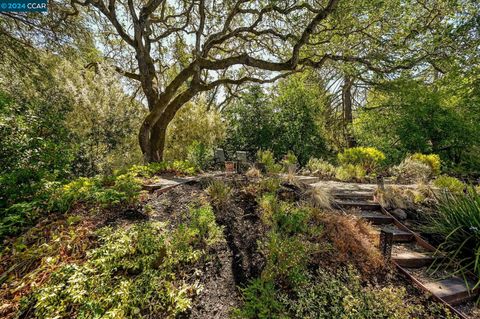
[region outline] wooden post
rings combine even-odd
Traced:
[[[383,191],[385,189],[384,180],[383,176],[382,175],[378,175],[377,178],[377,187],[381,190]]]
[[[382,254],[388,262],[391,258],[391,256],[393,241],[393,233],[389,231],[381,230],[380,235],[380,249]]]

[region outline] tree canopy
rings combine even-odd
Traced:
[[[458,49],[468,47],[472,36],[472,20],[478,7],[474,2],[437,0],[428,2],[396,0],[382,1],[345,1],[339,0],[317,1],[206,1],[177,1],[157,0],[145,1],[90,0],[82,1],[75,0],[62,9],[60,2],[53,5],[49,21],[35,20],[36,26],[42,27],[46,25],[58,27],[47,29],[63,32],[65,41],[74,37],[73,31],[66,27],[62,29],[51,21],[58,21],[58,16],[72,16],[88,29],[94,30],[96,35],[92,40],[101,53],[101,57],[113,65],[116,70],[140,87],[149,110],[139,131],[139,140],[142,151],[148,161],[156,161],[162,158],[167,126],[181,107],[200,93],[221,87],[219,95],[228,94],[234,87],[249,82],[266,83],[310,67],[317,68],[334,65],[367,79],[392,74],[397,70],[408,69],[426,63],[441,68]],[[14,19],[26,29],[32,23],[20,15],[7,15],[8,20]],[[58,34],[49,32],[50,37]]]

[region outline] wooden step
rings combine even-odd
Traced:
[[[393,231],[393,241],[396,242],[409,242],[413,240],[414,238],[413,234],[409,232],[403,231],[399,229]]]
[[[365,219],[371,222],[372,224],[377,225],[392,224],[394,219],[390,216],[385,215],[377,211],[361,211],[360,214],[361,218]]]
[[[439,258],[431,253],[427,253],[411,251],[407,252],[397,253],[392,253],[392,258],[399,266],[409,268],[418,268],[431,265],[434,261]]]
[[[446,302],[452,305],[457,305],[470,300],[474,299],[478,294],[480,290],[470,291],[475,286],[474,282],[469,282],[469,289],[463,279],[459,277],[452,277],[440,281],[428,283],[424,284],[424,285],[431,293],[440,298]]]
[[[349,200],[336,200],[335,203],[339,206],[345,208],[359,208],[363,210],[380,210],[381,208],[380,204],[377,203],[372,201]]]
[[[388,232],[391,232],[393,235],[393,242],[399,243],[404,242],[410,242],[414,240],[414,236],[412,233],[405,231],[399,229],[391,225],[379,225],[381,226],[377,226],[377,228],[375,232],[376,234],[380,235],[380,230],[383,229]]]
[[[373,200],[373,194],[372,192],[368,192],[348,191],[336,191],[338,192],[333,192],[333,197],[337,199],[350,200],[362,200],[364,201]]]
[[[311,184],[316,183],[321,180],[320,179],[320,178],[312,176],[297,176],[298,180],[306,184]]]

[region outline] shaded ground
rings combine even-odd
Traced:
[[[212,248],[207,254],[208,258],[199,262],[191,270],[191,281],[197,281],[203,288],[199,294],[194,298],[191,310],[181,318],[228,318],[232,309],[240,307],[242,303],[239,287],[243,287],[253,278],[259,277],[265,265],[265,258],[258,248],[258,243],[265,235],[268,230],[260,219],[260,212],[254,195],[246,190],[248,180],[240,176],[221,177],[234,186],[231,198],[225,206],[213,206],[217,223],[224,228],[225,241]],[[88,221],[91,225],[85,237],[92,233],[94,229],[107,225],[121,226],[127,224],[149,219],[167,222],[172,230],[187,219],[185,212],[192,207],[199,207],[211,202],[205,190],[208,183],[201,181],[180,185],[166,192],[153,191],[139,204],[129,207],[124,207],[111,210],[93,216],[85,213],[83,223]],[[414,287],[402,275],[388,271],[380,276],[373,276],[370,283],[376,287],[382,287],[388,284],[403,287],[407,290],[409,298],[406,303],[422,304],[427,307],[433,302],[428,300],[424,294]],[[335,250],[320,257],[328,269],[338,267],[329,254],[339,254]],[[356,188],[360,191],[375,188],[375,184],[352,184],[347,187]],[[322,187],[326,186],[336,189],[343,186],[347,183],[329,182],[321,182]],[[82,253],[79,259],[85,258]]]
[[[193,306],[190,313],[185,317],[190,318],[228,318],[231,309],[240,306],[240,296],[235,279],[234,272],[238,267],[234,263],[235,257],[228,240],[214,247],[214,251],[209,252],[210,259],[204,264],[196,266],[196,276],[203,288],[199,295],[194,299]],[[151,219],[162,221],[168,221],[172,229],[178,226],[185,218],[184,213],[190,206],[200,206],[208,200],[206,195],[198,182],[192,185],[181,185],[167,192],[160,194],[153,192],[145,206],[147,212]],[[225,237],[230,238],[229,228],[225,227]]]

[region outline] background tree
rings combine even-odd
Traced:
[[[406,5],[401,0],[381,1],[268,1],[180,1],[152,0],[145,3],[132,1],[73,1],[74,7],[83,6],[97,29],[106,36],[100,39],[106,58],[117,65],[116,69],[129,78],[140,83],[149,111],[139,132],[139,142],[147,161],[157,161],[162,159],[167,126],[181,107],[200,92],[212,90],[220,86],[227,88],[249,82],[266,83],[307,67],[321,67],[328,63],[338,62],[361,64],[362,68],[377,72],[388,73],[399,68],[409,68],[419,62],[427,60],[432,61],[445,52],[443,46],[451,46],[452,42],[445,43],[439,40],[445,31],[456,27],[451,19],[465,2],[456,3],[439,0],[427,3],[413,2]]]
[[[377,147],[387,153],[389,158],[397,162],[404,158],[406,154],[415,152],[439,154],[448,168],[456,167],[472,174],[478,173],[478,146],[480,142],[477,133],[480,129],[478,90],[478,71],[461,74],[453,72],[433,82],[429,81],[413,80],[409,74],[397,80],[378,87],[370,93],[366,107],[360,112],[358,117],[355,121],[355,132],[360,143]]]
[[[237,150],[247,150],[253,160],[258,149],[271,149],[279,159],[289,151],[293,151],[301,164],[305,164],[311,156],[326,157],[329,153],[324,135],[325,126],[324,113],[328,105],[329,94],[323,90],[321,85],[308,79],[311,73],[293,75],[268,89],[272,92],[279,92],[266,95],[259,86],[252,86],[248,93],[243,94],[237,102],[225,111],[227,122],[227,133],[224,147],[232,157]]]

